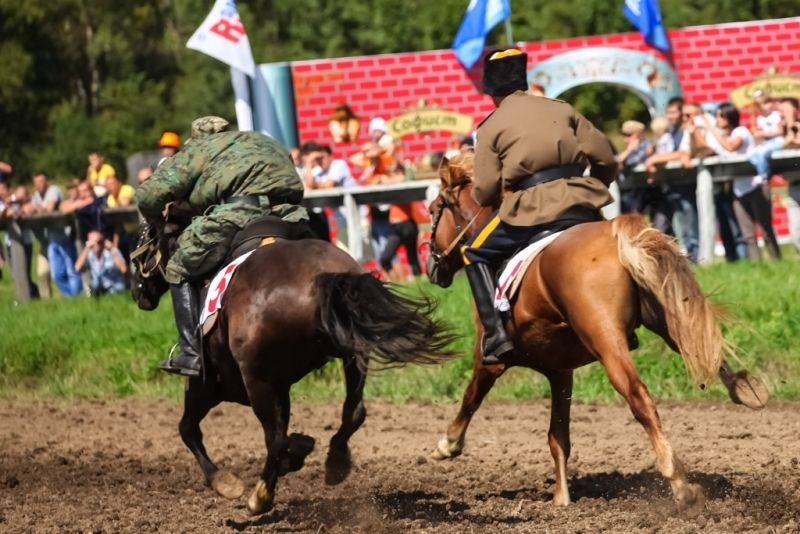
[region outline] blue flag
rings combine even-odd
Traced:
[[[511,12],[509,0],[471,0],[468,7],[452,46],[459,61],[463,64],[465,68],[470,69],[480,58],[484,48],[486,36],[494,26],[509,17]]]
[[[665,53],[669,53],[670,47],[662,21],[660,11],[657,0],[625,0],[624,9],[624,14],[629,20],[643,35],[645,42],[657,49]]]

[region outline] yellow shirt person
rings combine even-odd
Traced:
[[[87,170],[86,179],[93,187],[95,191],[95,195],[99,197],[104,196],[106,192],[104,183],[108,177],[117,175],[114,168],[105,162],[102,154],[96,151],[89,154],[88,158],[89,166]]]

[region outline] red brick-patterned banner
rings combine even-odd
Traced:
[[[338,104],[347,103],[362,120],[361,143],[367,139],[366,125],[371,118],[380,116],[386,119],[399,115],[423,99],[430,105],[473,116],[476,124],[492,110],[491,100],[479,92],[480,63],[471,71],[465,71],[450,50],[433,51],[293,62],[292,69],[296,100],[300,142],[310,141],[331,142],[327,119]],[[800,17],[786,19],[735,23],[676,29],[668,32],[672,44],[674,65],[687,100],[701,103],[727,100],[732,90],[751,81],[772,66],[780,72],[800,72]],[[563,52],[597,46],[611,46],[654,53],[661,58],[661,54],[646,46],[638,32],[521,44],[530,57],[530,66]],[[445,150],[453,140],[451,134],[439,132],[427,135],[417,134],[404,137],[404,156],[417,159],[427,150]],[[339,157],[357,152],[358,142],[333,146]]]

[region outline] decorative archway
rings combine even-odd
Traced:
[[[548,97],[556,97],[577,86],[593,83],[607,83],[621,86],[634,92],[644,100],[652,117],[664,115],[669,98],[682,95],[682,90],[676,73],[668,63],[647,53],[612,47],[592,47],[556,55],[536,65],[528,74],[528,83],[541,86]]]

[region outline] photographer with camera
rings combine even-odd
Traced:
[[[94,230],[88,232],[86,244],[75,264],[75,270],[80,271],[88,264],[90,279],[90,288],[92,296],[98,296],[105,293],[117,293],[125,291],[125,274],[127,270],[127,264],[121,253],[111,240],[105,239],[100,231]]]

